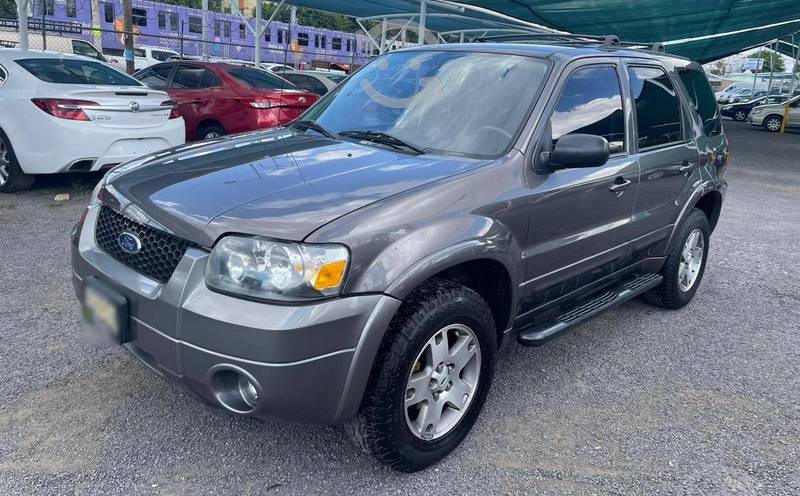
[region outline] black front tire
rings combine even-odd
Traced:
[[[739,111],[734,112],[733,117],[734,120],[739,121],[745,121],[747,117],[747,113],[743,110],[739,110]]]
[[[710,242],[710,227],[705,212],[695,208],[681,227],[679,231],[672,241],[664,264],[660,273],[665,278],[661,284],[644,295],[646,301],[660,307],[670,309],[678,309],[689,303],[693,298],[702,280],[707,262]],[[703,258],[697,275],[691,287],[687,290],[681,289],[679,278],[683,249],[689,237],[695,230],[699,230],[703,237]]]
[[[34,182],[34,177],[23,172],[20,166],[10,142],[6,134],[0,129],[0,170],[0,193],[10,193],[24,191],[30,189]]]
[[[471,429],[483,406],[491,384],[497,347],[497,336],[490,308],[478,294],[466,287],[446,280],[432,279],[413,292],[400,309],[391,324],[378,353],[359,413],[351,422],[345,425],[345,429],[354,442],[388,466],[402,472],[415,472],[430,466],[443,458],[459,445]],[[474,396],[466,411],[456,425],[443,436],[432,440],[424,440],[414,435],[407,424],[404,400],[407,379],[420,352],[428,341],[440,330],[451,324],[463,324],[473,330],[480,347],[480,373]]]
[[[220,125],[216,124],[209,124],[202,126],[198,131],[197,140],[205,140],[214,139],[224,135],[226,130]]]

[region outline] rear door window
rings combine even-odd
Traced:
[[[552,135],[554,144],[562,136],[575,133],[595,135],[603,137],[608,141],[611,154],[625,152],[625,128],[622,97],[617,71],[614,66],[589,66],[578,69],[569,76],[551,118]]]
[[[72,40],[72,44],[73,54],[85,56],[100,60],[104,60],[101,54],[90,44],[86,42],[79,40]]]
[[[175,74],[171,87],[181,89],[191,89],[206,88],[219,85],[220,81],[212,72],[202,67],[188,66],[179,66]]]
[[[117,70],[95,61],[51,59],[41,58],[16,60],[16,62],[34,76],[44,82],[60,84],[78,84],[124,86],[141,86],[138,81]]]
[[[147,69],[136,75],[136,78],[147,86],[154,89],[165,89],[168,87],[169,77],[172,71],[173,67],[172,65],[159,65]]]
[[[703,122],[704,132],[707,136],[718,135],[721,131],[721,119],[718,110],[716,99],[710,84],[705,76],[701,71],[693,69],[681,69],[678,73],[681,80],[689,96],[691,104],[700,117]]]
[[[311,76],[299,74],[285,74],[283,77],[295,85],[300,89],[320,95],[327,93],[327,88],[322,82]]]
[[[295,87],[291,82],[262,70],[246,67],[232,68],[228,72],[231,76],[252,88],[269,90],[274,89],[294,89]]]
[[[674,87],[664,70],[660,68],[635,66],[628,69],[630,78],[632,95],[635,101],[635,109],[638,134],[638,143],[640,149],[669,145],[683,141],[680,103]]]

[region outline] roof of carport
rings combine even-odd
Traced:
[[[536,25],[573,33],[602,35],[613,34],[625,41],[666,43],[668,52],[703,62],[715,60],[796,32],[800,32],[800,1],[796,0],[461,0],[457,3],[438,0],[427,4],[428,17],[426,27],[439,32],[502,26],[507,27],[526,23],[530,27]],[[370,17],[403,14],[412,15],[419,12],[419,0],[287,0],[290,4],[359,17]],[[458,3],[471,7],[457,11]]]

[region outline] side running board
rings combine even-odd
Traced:
[[[549,340],[587,321],[606,310],[629,300],[657,286],[662,282],[663,278],[660,274],[648,273],[639,273],[622,280],[614,286],[607,288],[574,306],[566,309],[546,322],[534,324],[519,331],[517,337],[519,343],[526,346],[540,346]]]

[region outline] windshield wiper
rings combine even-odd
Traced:
[[[291,127],[302,127],[313,130],[329,138],[333,139],[337,139],[337,136],[333,133],[329,131],[315,121],[313,120],[300,120],[292,122]]]
[[[422,154],[426,153],[424,149],[404,141],[396,137],[384,132],[364,130],[351,130],[337,133],[340,135],[387,145],[398,149],[405,148],[410,150],[418,154]]]

